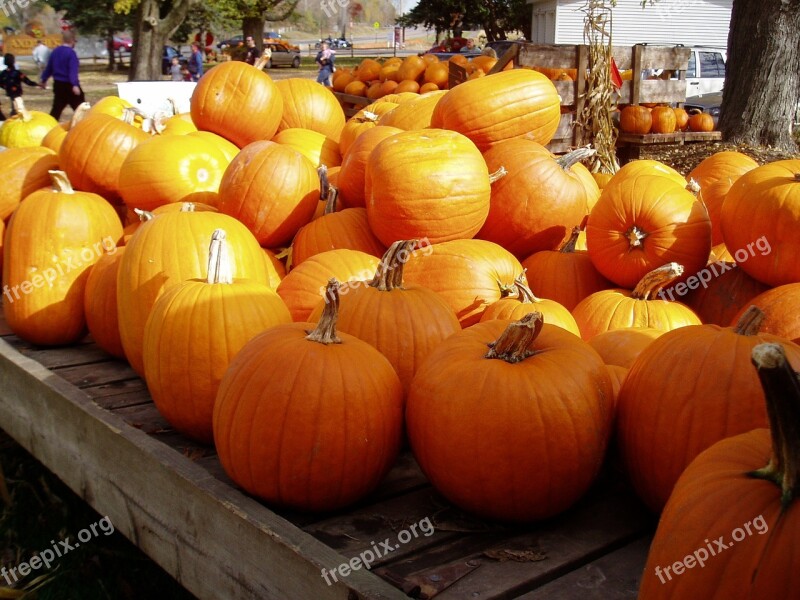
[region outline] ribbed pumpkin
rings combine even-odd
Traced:
[[[324,215],[303,226],[292,241],[292,266],[296,267],[310,257],[325,251],[342,248],[360,251],[378,257],[382,256],[386,249],[370,230],[365,208],[349,208],[337,211],[336,207],[338,193],[335,187],[330,187]]]
[[[762,332],[767,333],[800,343],[800,314],[798,310],[800,299],[800,283],[793,283],[780,286],[766,290],[749,300],[731,322],[736,322],[747,309],[746,306],[753,305],[759,308],[765,315],[764,322],[761,327]]]
[[[444,339],[461,330],[458,320],[449,305],[433,291],[423,287],[406,285],[403,280],[404,265],[415,248],[416,241],[398,241],[385,252],[372,280],[347,291],[341,290],[337,329],[350,334],[372,345],[388,359],[400,379],[405,395],[409,392],[413,376],[428,356]],[[325,298],[316,307],[309,318],[311,322],[318,322],[329,299]]]
[[[527,284],[524,272],[516,280],[512,289],[505,292],[504,297],[488,306],[481,316],[480,322],[498,319],[507,320],[518,320],[528,314],[536,312],[541,314],[548,323],[562,328],[580,337],[580,332],[574,319],[567,309],[553,300],[537,298],[531,291]]]
[[[412,130],[425,129],[430,127],[432,114],[435,107],[439,101],[447,91],[442,90],[421,94],[418,99],[407,102],[399,105],[394,109],[381,116],[378,122],[378,125],[396,127],[402,130]]]
[[[446,339],[434,350],[415,375],[407,402],[406,417],[408,435],[416,460],[435,488],[455,505],[478,516],[512,522],[527,522],[547,518],[566,510],[586,492],[602,465],[612,417],[612,388],[607,369],[595,352],[584,342],[560,328],[542,324],[541,316],[534,312],[517,322],[498,320],[475,325]]]
[[[612,283],[600,274],[592,263],[587,252],[574,249],[581,231],[580,227],[574,227],[569,240],[558,250],[546,250],[535,253],[522,261],[522,265],[526,270],[526,277],[532,291],[540,296],[556,301],[570,311],[582,300],[593,293],[614,287]]]
[[[120,169],[118,189],[127,207],[151,210],[168,203],[193,202],[215,205],[221,180],[229,161],[216,145],[204,139],[185,135],[162,136],[153,137],[137,145],[127,156]]]
[[[652,117],[651,112],[648,108],[638,105],[630,105],[621,110],[620,117],[620,128],[623,132],[642,135],[650,132],[652,125]]]
[[[283,99],[283,112],[278,131],[291,128],[303,128],[316,131],[338,142],[341,131],[345,124],[345,116],[341,106],[337,99],[329,89],[309,79],[297,78],[290,78],[276,81],[276,85],[280,92]]]
[[[59,150],[59,162],[76,189],[93,192],[102,196],[111,201],[119,198],[118,184],[122,165],[130,152],[139,144],[150,139],[150,135],[132,125],[132,113],[127,111],[125,119],[119,119],[102,113],[86,117],[69,130]]]
[[[613,289],[596,292],[583,300],[573,309],[572,313],[580,329],[583,339],[589,340],[599,333],[616,329],[631,327],[647,327],[667,331],[681,327],[701,324],[699,317],[689,308],[679,302],[666,301],[666,296],[657,290],[683,274],[683,268],[675,263],[669,263],[646,274],[633,290]]]
[[[277,247],[289,243],[300,228],[311,220],[317,205],[320,191],[317,173],[310,161],[292,148],[269,141],[257,141],[243,148],[224,173],[219,189],[219,199],[217,205],[220,211],[236,218],[247,226],[262,246]]]
[[[0,165],[0,213],[0,220],[5,221],[19,205],[24,198],[33,192],[48,185],[51,180],[49,171],[58,169],[58,157],[52,150],[42,147],[30,147],[28,148],[10,148],[2,151]]]
[[[125,246],[105,247],[105,252],[92,267],[87,278],[84,299],[84,310],[87,327],[97,345],[111,355],[121,359],[125,358],[119,331],[119,323],[117,301],[117,277],[122,256],[125,250]]]
[[[42,138],[41,145],[43,147],[58,153],[61,145],[66,136],[68,130],[67,123],[60,123],[58,127],[53,128]]]
[[[134,370],[140,374],[144,373],[142,346],[146,321],[155,302],[163,293],[189,279],[204,277],[209,240],[214,230],[223,228],[227,233],[229,256],[235,278],[250,279],[266,284],[270,279],[268,272],[269,266],[258,243],[245,226],[230,216],[213,212],[195,212],[191,203],[185,203],[181,211],[161,214],[142,224],[128,242],[120,267],[117,285],[120,332],[126,356]]]
[[[800,347],[774,336],[757,332],[762,314],[754,307],[742,319],[736,328],[711,325],[684,328],[669,332],[655,340],[642,352],[630,369],[619,395],[617,438],[626,470],[639,496],[654,511],[661,512],[680,474],[698,454],[720,440],[767,425],[763,394],[756,374],[750,367],[750,355],[756,345],[763,342],[783,343],[790,361],[796,370],[800,365]]]
[[[339,141],[339,148],[344,161],[346,158],[349,150],[357,138],[362,134],[376,126],[379,116],[373,112],[363,109],[347,121],[341,131]]]
[[[424,72],[423,78],[425,83],[433,83],[440,89],[447,89],[449,78],[449,72],[448,63],[436,61],[428,64]]]
[[[643,327],[636,328],[625,328],[612,330],[600,333],[591,338],[588,342],[598,353],[606,364],[618,366],[629,369],[641,352],[651,344],[653,340],[663,335],[665,331]]]
[[[552,82],[540,73],[526,69],[513,69],[462,83],[451,90],[440,100],[433,113],[431,126],[457,131],[468,137],[483,151],[503,140],[522,136],[542,144],[548,144],[557,130],[560,119],[560,98]]]
[[[690,131],[699,132],[709,132],[714,130],[714,121],[712,116],[707,113],[698,113],[690,116],[688,123],[688,127]]]
[[[756,297],[770,288],[751,277],[732,262],[710,262],[698,276],[702,285],[692,282],[695,289],[689,291],[683,299],[688,306],[693,309],[705,324],[715,324],[721,326],[726,326],[737,321],[737,315],[755,302]],[[779,334],[768,328],[769,318],[766,325],[762,326],[762,331]]]
[[[6,321],[13,332],[24,340],[41,345],[59,345],[73,343],[83,336],[85,327],[84,308],[84,295],[88,270],[103,254],[103,248],[113,247],[122,236],[122,225],[113,208],[102,198],[94,194],[74,191],[65,173],[52,170],[53,187],[31,193],[14,213],[5,235],[3,273],[4,299],[3,308]]]
[[[691,274],[705,267],[711,248],[711,224],[705,206],[681,185],[665,177],[656,175],[639,175],[618,180],[618,173],[604,190],[590,214],[586,229],[589,255],[599,272],[621,287],[632,288],[646,273],[668,262],[679,262]]]
[[[482,240],[455,240],[424,247],[413,254],[403,270],[406,283],[433,289],[453,308],[463,328],[477,323],[486,308],[502,298],[505,290],[512,289],[517,276],[523,270],[518,260],[506,250],[496,244]]]
[[[220,385],[213,416],[214,439],[221,463],[228,475],[247,492],[274,504],[301,510],[334,510],[353,503],[377,486],[396,460],[401,441],[403,424],[403,396],[400,382],[389,361],[370,345],[346,333],[336,331],[338,299],[335,286],[329,286],[327,292],[331,300],[315,330],[310,323],[295,323],[273,327],[248,342],[233,360]]]
[[[228,165],[236,156],[240,149],[234,144],[220,135],[206,131],[195,131],[187,133],[187,136],[191,139],[198,138],[215,145],[225,158]]]
[[[644,175],[656,175],[665,176],[681,186],[686,186],[686,179],[677,171],[673,168],[659,161],[647,159],[641,159],[628,162],[617,171],[609,182],[605,187],[617,184],[624,180]]]
[[[8,148],[15,148],[36,147],[41,145],[43,139],[50,130],[58,126],[58,123],[50,114],[38,111],[28,111],[25,107],[21,97],[17,97],[12,101],[18,113],[8,118],[0,129],[0,146]]]
[[[732,598],[772,599],[796,598],[800,589],[800,573],[796,568],[796,543],[800,530],[796,506],[798,494],[797,482],[800,475],[800,440],[796,425],[800,419],[800,396],[797,379],[778,344],[762,344],[753,349],[752,357],[765,393],[771,430],[759,429],[720,441],[697,457],[679,479],[663,513],[650,549],[639,593],[640,600],[686,600],[690,599],[725,600]],[[684,566],[675,568],[680,561]]]
[[[387,246],[400,239],[425,239],[430,243],[473,237],[485,222],[488,213],[491,190],[491,179],[482,155],[470,140],[457,132],[434,129],[402,132],[380,142],[373,150],[367,163],[365,182],[366,207],[371,228],[377,237]]]
[[[289,308],[293,321],[298,322],[307,321],[313,310],[324,297],[326,282],[332,277],[342,282],[342,293],[346,293],[351,288],[363,285],[372,278],[380,259],[360,251],[347,249],[336,249],[313,255],[291,270],[281,282],[276,290]]]
[[[240,61],[232,61],[218,65],[203,76],[198,83],[191,98],[191,114],[193,122],[199,129],[214,132],[228,139],[240,148],[254,141],[271,139],[278,129],[283,113],[283,99],[279,90],[271,78],[259,69]]]
[[[340,200],[345,207],[366,207],[365,187],[366,169],[369,158],[374,148],[385,139],[402,132],[402,130],[394,127],[374,126],[357,137],[342,162],[339,179]]]
[[[800,236],[796,235],[800,220],[800,159],[777,161],[763,165],[746,173],[736,181],[726,196],[721,213],[721,230],[726,245],[736,259],[737,254],[744,251],[746,260],[737,259],[742,269],[756,279],[772,287],[800,281]]]
[[[197,127],[192,123],[191,118],[185,118],[181,115],[174,115],[167,117],[157,117],[153,119],[153,126],[155,131],[161,136],[181,136],[198,131]]]
[[[118,119],[122,119],[126,109],[134,108],[130,102],[117,96],[106,96],[101,98],[91,106],[88,111],[88,115],[106,114]],[[135,118],[141,124],[143,119],[140,115]]]
[[[677,121],[675,113],[671,107],[665,106],[659,106],[652,109],[651,115],[652,119],[651,132],[661,134],[669,134],[675,132],[677,125]]]
[[[319,132],[300,128],[283,129],[273,137],[273,141],[295,150],[306,156],[314,166],[322,165],[332,167],[341,165],[341,155],[338,143],[331,138],[325,136]]]
[[[508,173],[492,185],[490,210],[487,218],[477,237],[497,243],[519,257],[525,257],[535,252],[558,249],[570,236],[573,227],[581,223],[588,212],[588,202],[594,203],[601,192],[589,176],[593,189],[588,190],[584,180],[573,169],[573,165],[593,152],[583,148],[556,159],[540,144],[527,140],[515,139],[496,144],[483,155],[490,173],[502,168]]]
[[[688,129],[689,116],[686,110],[682,108],[677,107],[672,109],[675,115],[676,121],[676,131],[684,131]]]
[[[167,291],[159,297],[153,306],[145,326],[143,344],[144,371],[149,391],[158,410],[174,428],[192,438],[208,444],[213,441],[212,421],[214,404],[220,382],[231,360],[248,341],[264,330],[291,321],[288,309],[278,295],[264,283],[232,278],[224,230],[216,230],[211,237],[206,278],[189,280]]]

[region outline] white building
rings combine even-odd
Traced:
[[[640,0],[618,0],[612,15],[612,42],[616,45],[633,45],[637,43],[664,45],[706,46],[726,48],[733,0],[659,0],[653,5],[642,8]],[[583,44],[584,14],[582,10],[587,0],[527,0],[533,7],[532,28],[532,43]]]

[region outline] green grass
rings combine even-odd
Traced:
[[[0,563],[9,570],[28,560],[38,552],[52,547],[52,540],[76,541],[78,532],[103,518],[4,433],[0,430],[0,461],[8,492],[4,494],[0,478],[0,506]],[[101,528],[97,528],[98,535],[55,560],[50,569],[40,568],[11,587],[21,593],[16,597],[39,600],[140,600],[154,598],[168,598],[172,600],[193,600],[192,596],[118,532],[106,536]],[[11,597],[5,580],[0,577],[0,598]]]

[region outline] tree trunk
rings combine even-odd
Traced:
[[[249,36],[252,36],[259,51],[259,55],[263,50],[264,24],[265,22],[262,16],[256,17],[244,17],[242,20],[242,26],[245,39]]]
[[[114,30],[110,29],[106,33],[106,42],[108,55],[109,59],[108,64],[108,70],[112,72],[116,70],[116,66],[114,44]]]
[[[163,6],[161,0],[141,0],[137,10],[137,22],[134,32],[134,40],[129,77],[129,81],[150,80],[162,80],[162,60],[163,48],[167,43],[169,38],[185,19],[189,9],[200,0],[173,0],[170,10],[164,9],[165,13],[162,17],[162,10]]]
[[[795,152],[797,148],[792,136],[792,124],[800,94],[800,71],[797,67],[800,62],[800,0],[765,0],[759,3],[748,0],[734,0],[729,35],[725,82],[719,127],[727,141],[755,145],[768,145],[789,152]]]

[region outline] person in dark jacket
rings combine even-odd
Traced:
[[[260,54],[258,49],[252,36],[247,36],[246,41],[247,48],[245,56],[245,61],[247,64],[254,65],[258,59]]]
[[[75,35],[72,31],[68,30],[62,33],[63,43],[51,53],[46,67],[41,76],[41,82],[44,87],[51,76],[53,80],[54,99],[50,115],[59,120],[64,108],[68,105],[74,110],[85,101],[84,93],[80,86],[78,75],[79,67],[79,59],[74,49],[75,43]]]
[[[22,96],[22,84],[37,87],[41,87],[39,84],[33,81],[23,74],[15,65],[15,55],[8,53],[4,55],[4,61],[6,69],[0,73],[0,88],[4,89],[11,102],[12,102],[10,116],[16,115],[16,110],[13,103],[15,98]],[[6,119],[0,107],[0,122]]]

